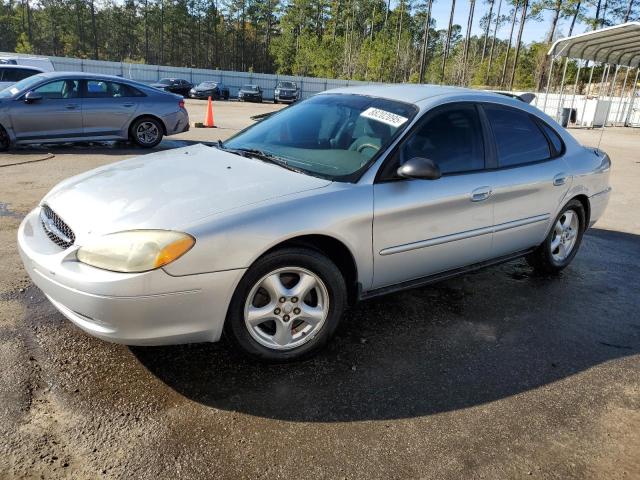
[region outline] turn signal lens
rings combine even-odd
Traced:
[[[77,253],[77,259],[81,262],[99,268],[112,271],[128,273],[142,272],[157,269],[174,261],[191,249],[195,243],[195,238],[185,233],[161,230],[133,230],[105,235],[80,248]]]

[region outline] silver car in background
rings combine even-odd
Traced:
[[[164,135],[173,135],[189,129],[189,118],[182,98],[177,95],[160,91],[140,83],[113,76],[92,74],[81,72],[49,72],[28,77],[0,92],[0,150],[21,144],[130,139],[141,147],[150,148],[158,144]]]
[[[331,338],[346,307],[357,300],[422,285],[471,270],[524,256],[535,269],[552,274],[565,268],[577,253],[584,231],[601,216],[608,202],[610,159],[601,151],[583,147],[551,118],[523,102],[500,95],[455,88],[404,85],[355,87],[325,92],[268,117],[215,148],[201,145],[161,152],[108,165],[67,180],[57,185],[23,221],[18,232],[19,251],[28,273],[59,311],[82,329],[102,339],[130,344],[160,344],[218,340],[224,331],[246,354],[276,362],[297,359],[313,354]]]

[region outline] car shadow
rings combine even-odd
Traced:
[[[131,351],[150,372],[183,396],[205,405],[274,419],[311,422],[339,422],[406,418],[422,416],[480,405],[553,383],[608,361],[640,353],[640,277],[637,272],[640,255],[640,237],[631,234],[595,229],[589,231],[573,264],[558,276],[536,276],[523,259],[470,274],[427,287],[403,292],[360,303],[348,312],[331,344],[316,357],[305,362],[281,365],[260,364],[241,357],[227,342],[166,347],[131,347]]]

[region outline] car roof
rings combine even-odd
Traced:
[[[62,78],[70,77],[70,76],[88,79],[99,79],[119,81],[130,81],[135,82],[135,80],[130,80],[123,77],[113,75],[99,74],[86,72],[74,71],[57,71],[53,72],[45,72],[40,75],[51,79]]]
[[[137,88],[144,89],[145,92],[153,92],[154,94],[161,93],[161,94],[165,93],[139,81],[118,76],[85,72],[71,71],[61,72],[55,71],[57,72],[44,72],[39,74],[40,77],[48,80],[52,80],[70,78],[76,78],[88,80],[92,80],[113,81],[127,84]]]
[[[321,94],[334,93],[363,95],[377,97],[414,104],[433,97],[445,95],[452,95],[470,93],[483,95],[485,94],[494,99],[496,94],[466,88],[423,84],[392,84],[388,85],[378,84],[367,85],[347,87],[332,89],[321,93]]]
[[[32,70],[41,73],[45,73],[41,68],[33,66],[16,64],[1,64],[0,62],[0,68],[5,69],[23,69]]]

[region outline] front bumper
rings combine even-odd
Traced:
[[[32,280],[63,315],[87,333],[108,341],[133,345],[155,345],[210,341],[216,341],[220,338],[228,306],[235,287],[244,273],[244,269],[175,277],[160,269],[148,272],[132,274],[105,271],[78,262],[75,258],[77,247],[73,246],[64,251],[48,239],[40,223],[38,207],[23,220],[18,232],[18,247],[24,266]]]
[[[212,91],[202,92],[196,91],[195,93],[190,91],[189,96],[190,98],[199,99],[208,99],[208,97],[212,97],[212,99],[217,98],[218,98],[218,94]]]
[[[297,97],[293,96],[276,96],[275,99],[276,101],[284,103],[292,103],[296,101],[297,99]]]

